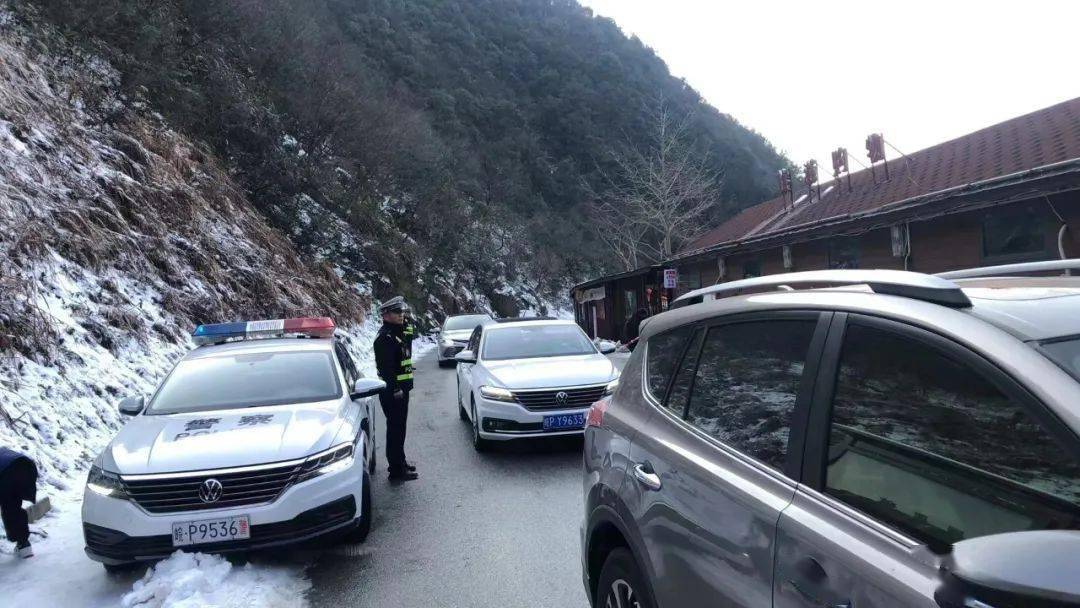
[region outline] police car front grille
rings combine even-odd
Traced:
[[[296,479],[303,466],[299,462],[278,467],[258,468],[222,473],[211,471],[195,474],[179,474],[175,476],[154,476],[150,478],[123,478],[124,488],[131,499],[149,513],[168,513],[229,508],[270,503],[277,499]],[[215,502],[205,502],[200,496],[199,488],[209,479],[216,479],[221,485],[221,495]]]
[[[602,397],[606,389],[606,385],[599,386],[533,391],[513,391],[514,398],[528,410],[544,410],[579,409],[586,408]],[[559,393],[566,393],[565,400],[558,400]]]

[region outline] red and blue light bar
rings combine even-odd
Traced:
[[[335,325],[330,317],[305,317],[288,319],[264,320],[199,325],[192,333],[193,340],[197,345],[216,344],[235,339],[249,339],[298,335],[321,338],[328,338],[333,336]]]

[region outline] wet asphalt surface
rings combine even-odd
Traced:
[[[583,608],[588,606],[581,580],[579,528],[583,516],[581,439],[519,443],[503,446],[482,454],[473,450],[469,425],[459,420],[455,396],[456,370],[438,368],[433,351],[417,361],[416,387],[411,397],[406,450],[409,460],[419,468],[420,480],[393,484],[386,480],[383,417],[378,413],[379,471],[373,480],[375,512],[372,531],[365,544],[330,547],[320,553],[308,571],[313,586],[308,598],[313,607],[526,607]]]

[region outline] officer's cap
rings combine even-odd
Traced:
[[[380,314],[384,314],[388,312],[404,312],[408,310],[408,306],[403,297],[401,296],[397,296],[379,305],[379,310]]]

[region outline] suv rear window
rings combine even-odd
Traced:
[[[343,395],[330,352],[316,351],[248,353],[182,360],[172,371],[154,397],[148,409],[148,414],[166,414],[323,401],[339,398]]]
[[[670,382],[676,366],[681,358],[687,340],[690,335],[691,327],[687,326],[653,336],[648,341],[646,357],[646,377],[648,390],[652,397],[658,401],[663,402],[667,388]]]
[[[689,403],[687,421],[722,442],[779,470],[784,470],[792,415],[795,408],[806,358],[816,325],[816,320],[771,320],[735,323],[709,329],[700,357]]]

